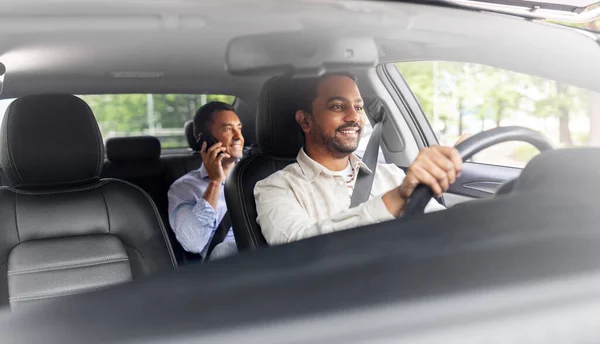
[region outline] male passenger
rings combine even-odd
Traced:
[[[422,149],[406,174],[393,164],[378,164],[371,192],[374,197],[359,205],[349,209],[351,196],[359,169],[369,169],[353,152],[357,149],[366,118],[363,102],[354,76],[350,74],[326,74],[307,84],[300,101],[295,117],[304,134],[305,142],[297,157],[297,162],[257,183],[254,191],[258,215],[257,221],[267,242],[272,245],[291,242],[317,235],[384,221],[400,217],[409,198],[417,185],[421,183],[431,187],[436,196],[440,196],[454,182],[462,167],[461,157],[454,148],[438,146]],[[427,206],[426,211],[445,209],[432,199]]]
[[[237,162],[243,155],[244,139],[242,135],[242,125],[232,106],[221,102],[210,102],[200,108],[195,115],[193,123],[195,136],[199,141],[204,137],[201,152],[203,162],[200,168],[185,175],[173,183],[168,192],[169,206],[169,222],[175,233],[177,239],[186,251],[201,255],[205,260],[210,241],[227,211],[223,190],[226,177]],[[217,245],[213,250],[210,256],[211,260],[234,254],[237,250],[231,227],[223,242]],[[215,144],[208,146],[207,141],[210,133],[216,140]]]

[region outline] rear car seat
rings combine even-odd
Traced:
[[[166,168],[166,184],[169,186],[176,180],[189,172],[200,168],[202,162],[202,158],[200,154],[199,149],[196,145],[196,141],[193,134],[193,121],[187,121],[184,128],[187,141],[190,148],[189,154],[183,155],[166,155],[161,158],[161,160],[164,164]]]
[[[116,178],[125,180],[138,186],[148,193],[156,205],[162,218],[164,224],[167,229],[173,250],[176,258],[179,263],[183,260],[183,249],[175,238],[173,231],[170,228],[168,218],[168,201],[167,194],[169,185],[167,181],[166,172],[167,168],[160,158],[161,152],[160,142],[157,138],[150,136],[137,136],[135,137],[121,137],[108,139],[106,143],[106,149],[107,161],[105,161],[101,176],[104,178]]]
[[[139,186],[149,194],[159,209],[162,210],[167,208],[167,193],[168,187],[165,181],[165,167],[160,160],[161,149],[159,140],[151,136],[140,136],[136,137],[121,137],[108,139],[106,143],[106,154],[108,159],[105,163],[102,173],[103,178],[109,177],[123,179]]]

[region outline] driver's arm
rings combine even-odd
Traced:
[[[394,165],[396,171],[387,175],[391,178],[396,177],[396,182],[392,189],[383,195],[374,198],[356,207],[338,212],[327,218],[316,221],[312,220],[296,195],[293,186],[286,182],[280,171],[278,177],[265,179],[257,184],[254,191],[258,216],[257,221],[261,227],[263,235],[269,244],[278,244],[290,242],[321,234],[328,233],[344,229],[390,220],[401,216],[407,201],[418,184],[424,184],[430,187],[436,196],[441,196],[442,192],[446,191],[460,173],[462,166],[462,160],[458,152],[452,147],[435,146],[422,149],[416,159],[410,166],[406,175]],[[431,200],[426,209],[428,211],[443,209],[435,200]],[[318,206],[327,207],[326,203]]]
[[[292,188],[284,182],[283,178],[270,178],[257,184],[254,191],[258,216],[257,221],[267,242],[271,245],[287,243],[318,235],[360,226],[395,219],[386,208],[380,195],[360,205],[334,214],[330,217],[316,222],[310,218],[307,211],[301,204]],[[328,206],[324,204],[320,206]]]

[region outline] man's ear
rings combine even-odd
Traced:
[[[295,118],[297,122],[300,126],[303,132],[306,133],[310,132],[310,123],[309,123],[307,114],[302,110],[298,110],[295,115]]]

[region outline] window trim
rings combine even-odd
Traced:
[[[409,127],[412,135],[416,142],[419,149],[440,143],[439,142],[428,120],[411,90],[394,63],[388,63],[377,67],[377,73],[385,87],[392,97]]]

